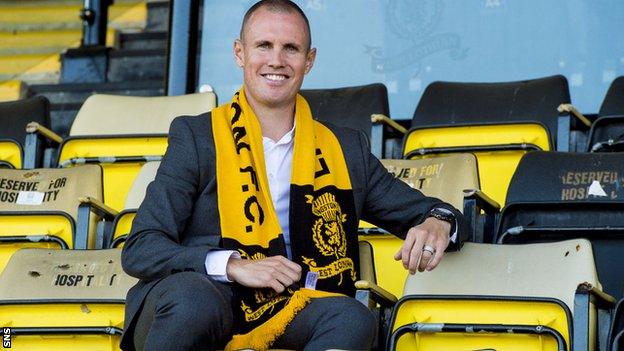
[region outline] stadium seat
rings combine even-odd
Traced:
[[[471,154],[457,154],[433,158],[414,160],[381,160],[382,164],[394,175],[404,181],[413,188],[418,189],[426,195],[436,197],[448,202],[460,210],[464,208],[464,189],[480,189],[475,156]],[[366,222],[360,222],[360,240],[371,243],[373,250],[373,256],[377,274],[377,284],[394,295],[399,296],[403,289],[403,285],[408,274],[400,262],[395,261],[393,257],[402,244],[402,240]]]
[[[179,115],[197,115],[211,110],[216,105],[216,97],[213,92],[179,96],[157,97],[136,97],[105,95],[93,95],[86,100],[75,119],[70,130],[70,137],[61,142],[58,159],[58,166],[64,168],[86,163],[97,163],[102,165],[104,174],[104,200],[106,205],[117,211],[122,210],[127,192],[140,168],[145,161],[159,160],[165,152],[167,145],[167,135],[171,121]]]
[[[624,299],[621,299],[616,306],[612,314],[612,322],[608,338],[609,342],[609,346],[608,350],[613,351],[621,351],[624,347]]]
[[[609,88],[603,101],[596,120],[592,125],[588,136],[587,151],[594,152],[619,152],[624,151],[624,76],[620,76],[614,80]]]
[[[30,153],[23,155],[26,149],[26,127],[29,122],[34,121],[44,126],[48,126],[50,122],[49,101],[44,97],[39,96],[33,98],[7,102],[0,102],[0,167],[5,168],[35,168],[35,158],[43,156],[43,145],[41,142],[38,147],[33,144],[34,149],[29,149]],[[31,162],[25,162],[25,158],[32,157]]]
[[[418,273],[409,277],[405,285],[404,295],[396,305],[392,318],[392,333],[388,339],[388,350],[598,350],[594,340],[597,332],[597,308],[611,307],[615,300],[601,292],[594,265],[591,244],[587,240],[575,239],[556,243],[525,244],[519,246],[466,243],[460,252],[447,253],[438,267],[430,272]]]
[[[535,150],[551,150],[558,132],[558,113],[557,108],[561,103],[570,102],[567,80],[562,75],[524,81],[497,83],[472,83],[434,82],[427,87],[421,98],[413,116],[411,129],[406,134],[403,145],[403,157],[408,159],[460,152],[473,152],[477,156],[482,190],[500,204],[504,203],[507,186],[520,157],[527,152]]]
[[[97,216],[90,216],[91,203],[102,202],[102,171],[98,165],[85,165],[69,169],[44,169],[20,170],[4,169],[0,170],[0,272],[15,250],[28,247],[69,249],[78,248],[92,248],[95,244]]]
[[[532,152],[523,157],[511,182],[507,198],[507,205],[501,212],[495,240],[499,243],[520,243],[554,241],[575,238],[585,238],[591,241],[599,277],[605,292],[619,299],[624,297],[624,234],[624,189],[621,184],[624,173],[624,154],[614,153],[586,153],[582,154],[551,152]]]
[[[383,130],[381,125],[373,127],[371,119],[372,115],[380,115],[389,116],[389,107],[387,90],[384,84],[378,83],[368,85],[330,89],[317,89],[301,90],[301,94],[305,97],[309,104],[314,118],[325,122],[329,122],[336,125],[360,130],[366,134],[370,142],[373,154],[379,158],[383,158]]]
[[[125,203],[124,210],[117,215],[113,223],[110,239],[106,240],[107,247],[112,248],[121,248],[131,230],[132,224],[137,211],[143,200],[148,186],[155,177],[157,171],[161,161],[147,162],[142,166],[129,191]]]
[[[66,250],[22,249],[15,253],[0,276],[0,325],[11,330],[11,349],[35,351],[76,350],[119,350],[119,341],[124,325],[124,306],[126,293],[137,281],[123,272],[120,261],[120,250]]]

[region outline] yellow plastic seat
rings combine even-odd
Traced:
[[[460,252],[447,253],[437,268],[430,272],[418,273],[408,278],[405,285],[404,296],[396,305],[392,320],[393,335],[388,340],[389,349],[410,350],[478,350],[482,349],[511,350],[572,350],[573,344],[587,350],[595,350],[597,305],[605,300],[611,304],[614,300],[600,291],[591,245],[586,239],[577,239],[554,243],[517,245],[501,245],[466,243]]]
[[[527,152],[540,150],[547,151],[551,150],[550,137],[548,132],[543,125],[534,123],[524,123],[520,124],[507,124],[472,126],[437,127],[413,129],[406,135],[403,151],[404,158],[410,159],[430,157],[442,153],[465,152],[473,152],[477,158],[479,177],[483,191],[500,204],[504,204],[508,187],[514,172],[522,156]]]
[[[124,273],[121,267],[119,250],[59,250],[23,249],[14,254],[0,278],[0,325],[11,330],[11,350],[48,351],[53,350],[119,350],[119,342],[124,324],[124,307],[126,292],[137,280]]]
[[[129,190],[123,210],[117,215],[113,223],[112,233],[109,246],[112,248],[122,248],[127,236],[130,232],[134,218],[138,209],[144,198],[148,186],[153,180],[160,165],[160,161],[152,161],[144,164],[141,168],[132,185]]]
[[[475,156],[471,154],[456,154],[432,158],[413,160],[381,160],[382,164],[396,177],[402,180],[412,187],[421,191],[426,195],[436,197],[451,204],[461,210],[463,206],[464,197],[463,189],[480,189]],[[373,255],[378,285],[387,290],[396,296],[400,296],[402,291],[405,280],[408,274],[401,262],[396,261],[392,258],[402,245],[403,240],[382,231],[369,223],[360,221],[360,240],[369,242],[373,247]]]
[[[9,168],[20,169],[22,166],[22,150],[21,145],[17,142],[13,140],[4,139],[0,141],[0,168]]]
[[[94,95],[88,98],[81,108],[70,130],[70,137],[61,144],[58,161],[59,167],[70,167],[76,164],[95,163],[102,165],[104,176],[104,200],[106,205],[117,211],[122,210],[128,190],[142,165],[148,161],[159,160],[165,152],[167,145],[167,135],[171,121],[176,117],[182,115],[196,115],[210,111],[216,105],[216,97],[213,92],[177,96],[157,97],[137,97],[102,95]]]
[[[548,77],[520,81],[487,83],[473,82],[434,82],[427,86],[412,117],[411,129],[405,134],[402,154],[404,158],[420,158],[452,153],[474,153],[477,157],[482,190],[502,206],[505,201],[506,189],[521,156],[527,152],[535,150],[550,151],[555,144],[566,150],[569,137],[562,122],[560,127],[558,106],[571,102],[567,80],[562,74]]]
[[[32,153],[42,153],[43,149],[42,145],[37,145],[31,141],[31,145],[28,147],[26,128],[27,124],[33,121],[46,126],[50,124],[50,105],[48,100],[42,96],[37,96],[32,98],[0,102],[0,168],[7,168],[20,169],[26,166],[28,168],[34,168],[35,164],[29,165],[25,165],[28,156],[37,157]]]
[[[15,251],[25,247],[73,249],[78,241],[79,246],[94,247],[97,217],[87,215],[83,220],[89,221],[88,232],[82,237],[76,238],[76,228],[81,197],[88,197],[102,200],[101,168],[96,165],[86,165],[69,169],[44,169],[20,170],[4,169],[0,170],[0,272]]]

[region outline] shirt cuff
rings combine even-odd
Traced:
[[[211,251],[206,255],[205,264],[206,271],[208,276],[217,281],[225,283],[231,283],[232,281],[227,278],[226,269],[228,261],[231,257],[238,258],[242,258],[239,252],[232,250],[214,250],[216,251]]]
[[[438,207],[435,209],[445,213],[446,213],[454,217],[454,224],[452,225],[452,229],[454,229],[454,232],[451,234],[450,238],[450,242],[452,243],[456,243],[457,237],[457,219],[453,213],[453,212],[445,208],[439,207]]]

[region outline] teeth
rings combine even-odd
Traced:
[[[270,80],[277,81],[281,81],[285,79],[285,76],[282,75],[268,74],[264,76]]]

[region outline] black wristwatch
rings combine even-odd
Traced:
[[[429,212],[427,217],[433,217],[439,220],[444,221],[450,224],[451,224],[452,229],[455,225],[456,221],[456,219],[452,212],[448,210],[441,208],[434,208]],[[452,230],[451,233],[453,232]]]

